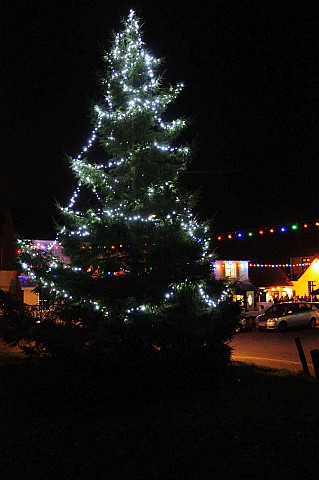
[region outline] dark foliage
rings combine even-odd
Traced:
[[[59,305],[37,317],[30,315],[25,307],[19,304],[19,308],[11,308],[12,299],[4,295],[3,308],[6,312],[1,323],[0,334],[5,342],[12,346],[18,345],[27,355],[35,358],[42,359],[43,365],[63,365],[67,367],[61,378],[63,383],[64,375],[71,376],[73,382],[77,383],[76,390],[82,388],[84,376],[104,389],[108,383],[118,382],[117,378],[121,378],[122,388],[127,389],[137,383],[149,392],[175,384],[194,385],[201,379],[213,377],[219,369],[230,361],[231,351],[229,344],[239,312],[237,304],[229,300],[220,303],[217,308],[210,308],[197,298],[197,289],[192,285],[184,285],[176,294],[173,302],[153,313],[137,312],[131,316],[129,321],[119,316],[107,317],[82,306]]]

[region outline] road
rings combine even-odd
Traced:
[[[310,353],[310,350],[319,349],[319,327],[313,330],[308,329],[288,331],[282,333],[270,331],[259,331],[256,329],[234,335],[231,345],[233,347],[232,360],[239,361],[274,368],[287,369],[295,372],[302,371],[302,367],[295,341],[295,337],[299,337],[304,351],[311,376],[315,376]],[[6,345],[0,339],[0,352],[18,352],[19,348],[11,348]]]
[[[289,331],[281,333],[270,331],[259,331],[256,329],[234,335],[231,345],[233,349],[232,359],[235,360],[275,368],[282,368],[297,372],[303,370],[295,341],[296,336],[300,338],[310,372],[311,376],[315,376],[310,353],[310,350],[319,349],[319,327],[315,329],[306,329]]]

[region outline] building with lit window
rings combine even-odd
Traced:
[[[13,294],[20,300],[29,305],[35,305],[39,303],[39,295],[34,292],[35,285],[26,277],[19,275],[17,237],[30,239],[39,238],[46,240],[36,241],[40,244],[45,244],[52,243],[55,235],[54,232],[53,221],[51,212],[39,209],[10,208],[0,209],[0,290]]]
[[[295,292],[295,296],[303,297],[304,295],[311,296],[314,291],[319,290],[319,256],[315,256],[311,257],[301,257],[293,260],[300,267],[294,269],[294,274],[292,278],[293,287]]]

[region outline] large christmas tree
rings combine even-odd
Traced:
[[[225,302],[219,302],[223,297],[223,284],[214,283],[211,274],[212,255],[209,250],[209,225],[197,221],[192,214],[196,197],[181,184],[179,174],[185,170],[191,159],[190,147],[179,145],[178,139],[187,122],[181,119],[169,120],[164,118],[169,106],[181,91],[182,85],[164,87],[162,78],[156,72],[160,63],[146,50],[142,40],[139,20],[132,10],[123,25],[123,30],[114,37],[110,53],[104,57],[107,64],[106,73],[102,79],[103,101],[94,107],[94,129],[88,144],[77,158],[70,159],[70,164],[78,183],[68,206],[60,207],[62,222],[58,228],[57,239],[47,248],[40,248],[31,241],[21,241],[21,261],[24,269],[34,280],[42,293],[54,307],[43,321],[37,322],[30,318],[23,328],[8,334],[7,340],[13,344],[23,340],[32,353],[37,351],[46,353],[96,351],[108,352],[134,344],[143,349],[180,352],[191,345],[201,351],[204,345],[225,361],[230,358],[230,349],[225,344],[231,337],[235,316],[234,309]],[[94,162],[96,143],[102,149],[104,161]],[[63,256],[56,254],[57,249],[62,250]]]
[[[199,282],[209,274],[209,247],[207,225],[199,223],[193,216],[194,198],[180,183],[178,177],[186,168],[191,158],[190,147],[178,145],[177,138],[186,125],[185,119],[166,121],[164,116],[168,107],[181,91],[182,85],[164,87],[162,78],[156,72],[161,62],[147,51],[141,37],[140,21],[132,10],[123,24],[123,30],[115,36],[109,53],[104,58],[107,64],[105,77],[101,79],[103,102],[94,107],[94,129],[91,139],[78,157],[70,160],[72,170],[79,182],[68,207],[61,209],[64,224],[58,232],[57,239],[69,261],[63,262],[54,256],[54,248],[49,251],[34,250],[35,246],[22,246],[24,264],[51,299],[78,302],[89,302],[98,309],[104,309],[109,313],[143,308],[161,303],[170,294],[171,286],[187,282]],[[104,161],[97,164],[89,158],[90,148],[97,140],[103,149]]]

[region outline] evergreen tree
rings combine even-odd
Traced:
[[[162,78],[157,72],[161,61],[153,57],[146,49],[141,37],[140,21],[132,10],[123,24],[123,30],[114,36],[110,52],[104,58],[107,64],[106,73],[101,80],[103,103],[94,107],[94,130],[88,144],[77,158],[70,160],[71,169],[79,182],[67,208],[60,206],[63,222],[58,229],[57,239],[50,249],[40,250],[31,242],[21,242],[23,265],[49,299],[70,306],[89,306],[110,322],[120,320],[126,324],[138,316],[142,326],[141,314],[165,311],[174,300],[184,304],[191,318],[187,328],[205,311],[205,327],[207,332],[207,309],[214,303],[204,294],[202,281],[209,281],[212,256],[209,252],[208,224],[197,222],[192,213],[196,198],[179,182],[179,174],[185,170],[191,159],[191,151],[188,145],[180,146],[177,141],[186,125],[185,119],[166,120],[168,106],[174,101],[182,89],[182,85],[164,87]],[[104,162],[97,163],[89,158],[90,148],[96,140],[103,149]],[[63,261],[53,254],[57,245],[61,245],[68,261]],[[175,318],[183,318],[183,307],[173,308]],[[191,298],[198,307],[190,308]],[[79,323],[88,325],[78,314]],[[187,295],[187,284],[191,288]]]
[[[198,281],[208,274],[208,227],[200,224],[193,218],[194,197],[178,182],[178,174],[185,170],[191,157],[190,147],[177,145],[176,140],[186,124],[185,120],[164,121],[163,117],[169,104],[173,102],[181,90],[183,85],[163,87],[161,77],[156,75],[156,67],[161,63],[147,52],[142,41],[139,20],[132,11],[123,25],[123,31],[115,36],[110,53],[104,57],[107,64],[106,76],[102,80],[104,103],[95,106],[95,127],[88,146],[76,159],[71,159],[71,167],[78,180],[78,186],[67,208],[61,207],[65,224],[59,231],[57,241],[62,244],[65,255],[71,260],[68,265],[55,261],[48,252],[40,252],[33,272],[40,283],[57,299],[89,300],[110,310],[117,303],[123,308],[160,302],[171,284],[187,281]],[[97,138],[103,149],[105,162],[98,164],[83,155]]]

